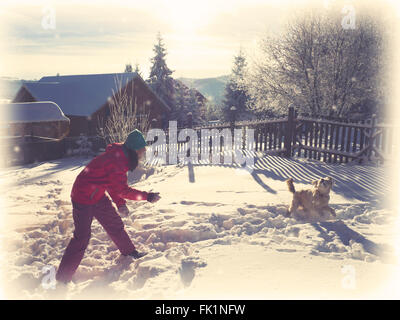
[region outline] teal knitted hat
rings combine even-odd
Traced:
[[[138,150],[146,146],[147,146],[147,144],[143,135],[139,130],[135,129],[129,134],[124,143],[125,146],[130,150]]]

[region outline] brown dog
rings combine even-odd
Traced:
[[[325,213],[331,214],[334,217],[336,217],[335,210],[329,207],[329,201],[330,197],[329,194],[333,186],[333,180],[331,177],[327,177],[312,181],[313,186],[311,189],[296,191],[293,183],[293,179],[286,180],[289,190],[293,195],[293,199],[288,211],[290,215],[296,214],[297,209],[301,209],[307,217],[313,216],[316,217],[323,217]]]

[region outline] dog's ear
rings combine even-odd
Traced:
[[[326,180],[328,180],[330,182],[331,186],[332,187],[334,183],[334,181],[332,177],[327,177]]]
[[[311,183],[313,186],[317,186],[318,185],[318,181],[320,180],[315,180],[311,181]]]

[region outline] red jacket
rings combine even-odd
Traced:
[[[126,203],[125,199],[136,200],[147,200],[148,193],[134,189],[128,186],[127,181],[127,173],[129,169],[129,161],[122,148],[122,143],[114,143],[107,146],[106,151],[93,159],[80,173],[77,177],[73,185],[71,193],[71,199],[75,202],[82,204],[95,204],[103,197],[106,190],[118,208]]]

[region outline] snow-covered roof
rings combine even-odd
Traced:
[[[6,103],[0,104],[1,112],[4,117],[1,121],[8,123],[25,123],[38,122],[61,121],[71,121],[64,114],[56,103],[49,101],[44,101],[42,102],[11,103]]]
[[[120,86],[124,87],[132,80],[137,77],[141,79],[137,73],[133,72],[131,73],[92,74],[84,75],[54,76],[44,77],[37,82],[30,82],[24,83],[24,86],[37,101],[53,101],[58,104],[66,115],[87,116],[91,115],[107,102],[107,101]],[[165,103],[156,95],[156,96],[165,106]]]

